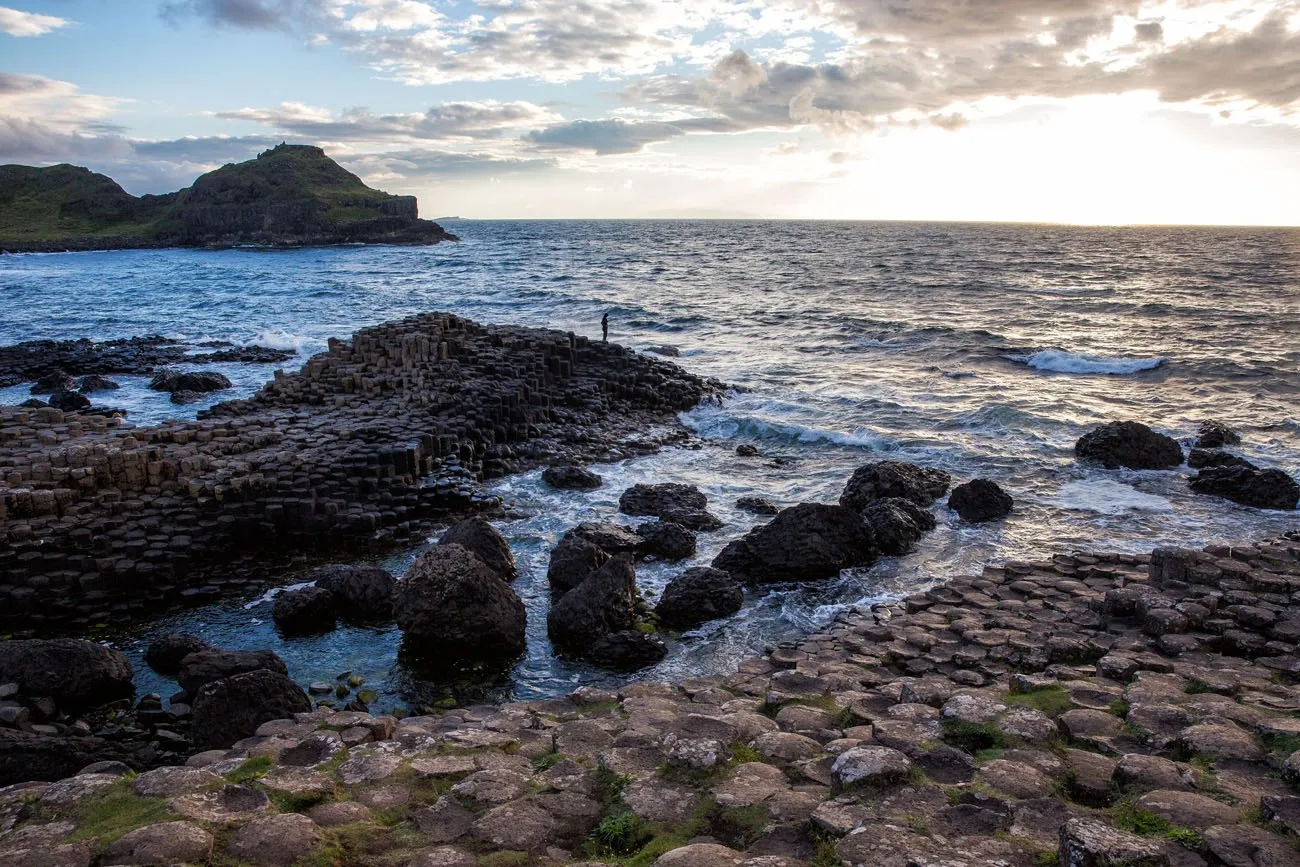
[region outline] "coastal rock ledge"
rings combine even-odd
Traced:
[[[347,549],[415,538],[434,520],[495,505],[475,489],[485,479],[554,464],[578,464],[645,453],[689,435],[675,415],[721,393],[722,385],[613,344],[551,330],[483,325],[446,313],[430,313],[357,331],[351,340],[336,340],[295,374],[280,374],[249,399],[220,403],[191,421],[173,421],[152,427],[124,428],[114,419],[43,408],[0,406],[0,625],[30,629],[56,621],[87,623],[110,613],[117,619],[160,604],[207,600],[240,588],[240,571],[228,568],[232,556],[261,556],[279,551]]]
[[[186,768],[160,768],[132,778],[121,764],[102,763],[61,781],[16,782],[0,790],[0,863],[75,865],[134,863],[381,865],[656,867],[988,867],[1291,867],[1300,863],[1300,687],[1300,610],[1300,531],[1266,543],[1195,550],[1162,548],[1149,555],[1075,554],[988,568],[887,605],[843,614],[823,632],[742,661],[734,673],[670,683],[634,682],[615,692],[582,687],[567,698],[454,709],[401,718],[319,708],[262,724],[249,738],[191,757]]]

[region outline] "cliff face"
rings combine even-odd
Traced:
[[[200,177],[191,187],[166,196],[132,197],[109,178],[74,166],[37,167],[0,166],[0,251],[162,246],[225,246],[251,244],[291,246],[355,243],[431,244],[456,239],[434,222],[419,219],[416,198],[392,195],[370,188],[315,147],[280,145],[245,163],[230,164]]]

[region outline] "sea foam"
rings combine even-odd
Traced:
[[[1044,350],[1028,355],[1008,355],[1004,357],[1012,361],[1024,364],[1038,370],[1063,373],[1117,375],[1124,375],[1157,368],[1167,363],[1169,358],[1161,356],[1144,358],[1140,357],[1108,357],[1066,352],[1061,350]]]
[[[1122,515],[1131,511],[1154,512],[1172,512],[1172,503],[1166,498],[1141,492],[1130,486],[1109,479],[1073,481],[1062,486],[1056,499],[1059,504],[1067,508],[1109,515]]]

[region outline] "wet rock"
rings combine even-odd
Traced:
[[[655,610],[660,622],[671,629],[686,630],[708,621],[733,614],[743,606],[743,589],[727,572],[709,567],[694,567],[683,572],[669,582]]]
[[[204,685],[239,674],[260,670],[265,670],[287,676],[287,667],[282,659],[271,650],[235,651],[209,649],[195,652],[182,658],[177,676],[182,689],[194,697]]]
[[[615,553],[638,554],[646,541],[635,532],[616,524],[585,522],[567,531],[552,552],[547,575],[553,599],[576,587],[603,565]]]
[[[212,681],[198,690],[192,707],[192,740],[197,749],[228,748],[237,741],[253,735],[260,725],[271,720],[292,718],[295,713],[311,711],[312,704],[307,694],[283,673],[260,669]]]
[[[707,508],[707,497],[694,486],[672,483],[662,484],[637,484],[623,492],[619,501],[619,510],[627,515],[661,517],[663,513],[668,511],[699,512]]]
[[[47,394],[52,394],[59,391],[70,391],[76,389],[76,383],[73,378],[62,371],[54,371],[38,378],[30,388],[30,394],[36,395]]]
[[[900,461],[880,461],[861,467],[855,471],[838,499],[841,506],[860,512],[876,500],[898,497],[906,499],[923,508],[932,504],[948,490],[951,477],[945,472]]]
[[[153,390],[173,393],[184,392],[195,394],[203,394],[233,388],[232,382],[222,374],[210,371],[179,372],[171,369],[165,369],[154,375],[148,387]]]
[[[206,863],[212,854],[213,836],[203,828],[191,822],[174,821],[150,825],[130,831],[107,847],[100,863],[106,867],[110,865],[163,865],[183,863]]]
[[[0,683],[16,683],[24,695],[49,697],[61,706],[80,708],[103,703],[131,695],[134,691],[132,667],[121,653],[96,643],[80,639],[61,638],[0,641]]]
[[[48,399],[48,404],[52,407],[67,412],[75,412],[87,409],[91,406],[91,402],[85,395],[75,391],[67,390],[60,390],[52,393]]]
[[[636,527],[636,533],[645,540],[642,552],[664,560],[674,561],[689,558],[696,553],[697,542],[694,534],[687,528],[675,523],[656,520]]]
[[[1209,450],[1201,448],[1194,448],[1189,452],[1187,460],[1188,466],[1194,469],[1202,469],[1214,467],[1237,466],[1258,469],[1254,464],[1242,457],[1220,450]]]
[[[1014,500],[994,482],[983,479],[976,479],[954,488],[949,497],[948,506],[958,513],[963,520],[974,522],[985,522],[1003,518],[1011,512]]]
[[[740,539],[732,542],[714,559],[712,565],[742,580],[765,582],[812,580],[834,576],[845,568],[870,565],[876,558],[876,549],[872,531],[856,511],[840,506],[806,503],[783,510],[769,523],[754,529]]]
[[[0,727],[0,787],[31,780],[59,780],[78,774],[82,769],[102,760],[115,760],[139,766],[139,762],[127,745],[111,742],[98,737],[56,734],[51,735]]]
[[[1220,466],[1201,470],[1188,486],[1197,493],[1219,496],[1247,506],[1264,509],[1294,510],[1300,497],[1300,484],[1280,470],[1274,469],[1261,470],[1243,466]]]
[[[548,633],[557,652],[582,657],[596,641],[610,634],[633,630],[636,618],[637,592],[634,567],[630,555],[622,554],[611,559],[553,605],[547,617]]]
[[[742,457],[754,457],[759,456],[760,453],[757,447],[752,444],[741,444],[735,447],[735,455]]]
[[[862,511],[862,517],[872,529],[875,542],[881,554],[888,556],[901,556],[912,551],[925,532],[934,529],[936,522],[934,516],[908,499],[900,497],[891,497],[872,501]]]
[[[542,479],[550,486],[559,489],[597,489],[603,485],[603,480],[601,476],[583,467],[572,465],[559,465],[546,468],[542,474]]]
[[[212,649],[202,639],[195,635],[183,633],[171,633],[162,636],[150,643],[144,654],[144,660],[155,672],[165,675],[174,675],[178,673],[183,659],[190,654]]]
[[[1118,830],[1097,819],[1085,818],[1074,818],[1061,825],[1059,851],[1060,862],[1069,867],[1168,867],[1169,861],[1160,842]]]
[[[525,612],[523,603],[513,589],[479,558],[460,545],[440,543],[422,554],[397,586],[394,603],[396,619],[405,634],[406,648],[429,659],[464,662],[513,659],[525,650]]]
[[[863,785],[878,786],[901,782],[907,778],[912,766],[911,761],[902,753],[897,750],[880,746],[865,746],[848,749],[836,757],[831,769],[835,779],[841,786]]]
[[[81,378],[78,382],[78,390],[83,393],[90,393],[120,389],[120,384],[103,376],[97,375],[89,375]]]
[[[1221,422],[1209,419],[1201,424],[1198,431],[1198,437],[1195,443],[1197,449],[1215,449],[1233,445],[1239,445],[1242,441],[1238,432],[1229,426]]]
[[[322,831],[306,816],[295,813],[287,813],[256,819],[240,827],[234,834],[227,848],[229,854],[260,867],[290,867],[310,854],[324,839]]]
[[[330,592],[338,601],[338,612],[341,617],[352,620],[383,620],[393,617],[393,597],[396,585],[396,579],[387,571],[375,567],[338,564],[323,567],[312,572],[309,578],[318,587]]]
[[[590,661],[607,668],[628,671],[639,669],[664,659],[667,654],[667,645],[659,636],[640,632],[636,630],[624,630],[602,636],[594,641],[584,651],[583,656]]]
[[[1129,421],[1107,423],[1091,431],[1079,439],[1075,446],[1075,454],[1080,459],[1096,461],[1109,469],[1124,467],[1135,469],[1164,469],[1176,467],[1183,463],[1182,447],[1173,438],[1157,433],[1141,423]]]
[[[329,590],[315,586],[280,592],[274,600],[272,615],[277,626],[286,634],[302,634],[332,631],[336,624],[338,603],[336,598]]]
[[[737,499],[735,503],[736,508],[753,514],[765,516],[773,516],[779,513],[780,508],[767,499],[756,496],[744,496]]]
[[[478,557],[501,579],[508,582],[514,580],[518,574],[516,563],[508,543],[502,534],[485,519],[480,517],[473,517],[459,522],[448,529],[439,540],[439,545],[458,545]]]

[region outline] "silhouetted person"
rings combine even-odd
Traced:
[[[609,316],[606,312],[602,317],[601,323],[602,331],[602,338],[603,342],[608,342],[609,322]]]

